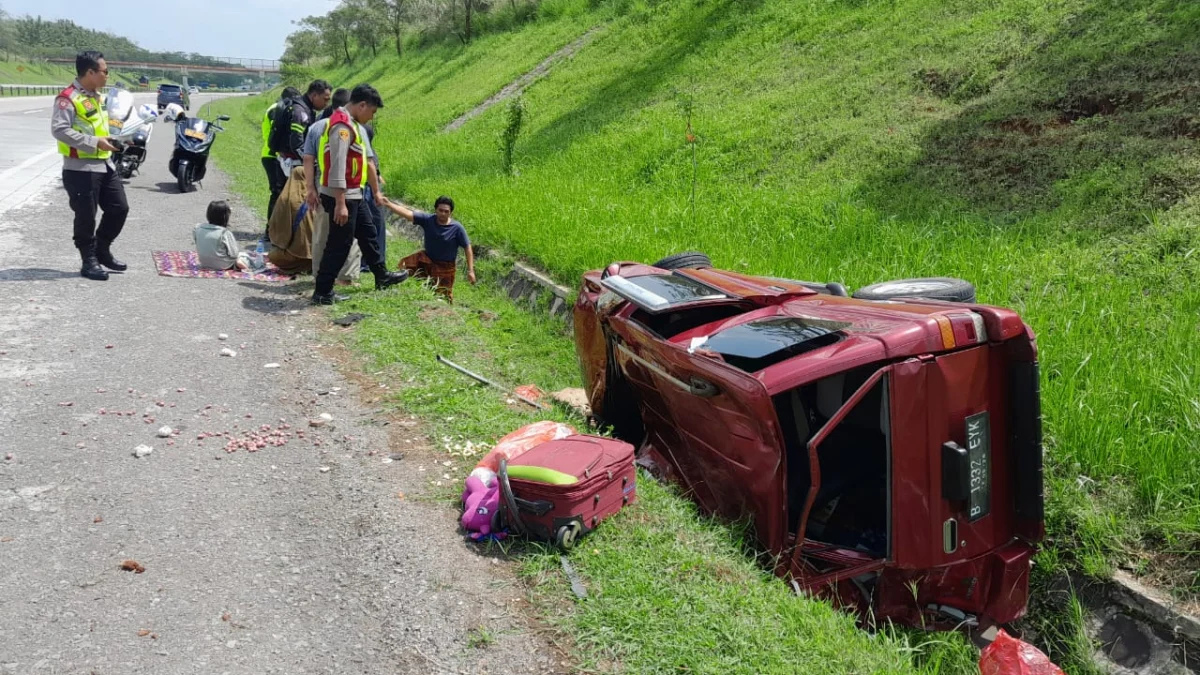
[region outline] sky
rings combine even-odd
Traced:
[[[282,55],[287,35],[297,29],[292,22],[310,15],[324,14],[336,6],[336,0],[149,0],[143,2],[109,2],[93,3],[86,0],[0,0],[0,8],[12,15],[40,16],[44,19],[69,19],[82,26],[123,36],[152,51],[177,51],[221,57],[277,59]],[[88,18],[84,11],[89,5],[105,9],[98,17]]]

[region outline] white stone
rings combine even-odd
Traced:
[[[137,446],[134,451],[134,456],[137,458],[142,458],[148,456],[153,453],[153,448],[149,446],[143,444]]]

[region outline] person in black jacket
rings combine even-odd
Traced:
[[[351,92],[344,88],[339,88],[333,91],[331,102],[325,110],[318,115],[316,121],[320,121],[329,118],[336,109],[346,106],[349,102]]]
[[[277,112],[272,123],[272,148],[277,154],[285,176],[290,176],[291,169],[300,164],[305,135],[310,125],[316,121],[318,112],[324,109],[330,101],[332,87],[324,80],[318,79],[311,82],[304,96],[292,99],[281,111]]]

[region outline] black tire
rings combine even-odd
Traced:
[[[190,192],[190,182],[188,174],[188,167],[179,167],[177,174],[177,183],[180,194]]]
[[[710,257],[701,252],[689,251],[668,256],[654,263],[653,266],[659,268],[667,270],[688,269],[707,269],[713,266]]]
[[[972,284],[962,279],[942,277],[897,280],[870,285],[857,290],[853,295],[854,298],[868,300],[888,300],[902,298],[927,299],[951,302],[976,303],[976,291]]]

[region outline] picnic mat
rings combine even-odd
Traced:
[[[201,269],[196,251],[153,251],[152,255],[158,273],[163,276],[193,278],[221,278],[262,281],[291,281],[295,276],[286,274],[268,262],[264,270],[257,272],[240,271],[236,269],[226,270]]]

